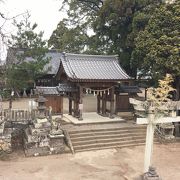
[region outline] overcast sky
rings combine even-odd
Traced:
[[[0,12],[4,14],[6,18],[7,17],[10,18],[15,16],[19,14],[25,13],[28,10],[31,16],[30,21],[33,23],[37,22],[36,23],[38,24],[37,31],[44,31],[44,34],[43,39],[49,39],[52,33],[56,28],[59,21],[63,19],[65,15],[65,12],[60,12],[59,10],[61,6],[63,0],[1,0],[0,5]],[[10,35],[15,33],[15,29],[12,25],[12,21],[6,21],[4,24],[4,20],[0,17],[0,28],[3,24],[3,32],[10,36]],[[2,60],[4,61],[6,57],[6,48],[0,38],[0,61]],[[18,16],[17,20],[21,20],[19,19],[23,17],[22,16]]]
[[[1,8],[0,7],[1,13],[3,10],[3,13],[9,17],[16,16],[14,15],[20,14],[27,11],[27,10],[30,12],[31,16],[31,20],[34,24],[35,21],[38,25],[38,30],[40,30],[44,31],[44,38],[47,39],[49,38],[53,30],[57,28],[56,27],[59,21],[63,18],[64,14],[64,13],[59,11],[59,10],[61,6],[62,0],[2,0],[5,2],[0,4]]]

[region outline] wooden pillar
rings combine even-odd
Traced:
[[[74,106],[73,113],[74,111],[73,116],[76,117],[77,117],[77,98],[75,94],[73,96]]]
[[[60,104],[61,108],[60,106],[61,112],[63,115],[63,105],[64,97],[62,96],[60,96],[60,102],[61,100]]]
[[[103,92],[102,99],[102,116],[106,116],[106,92]]]
[[[72,115],[72,94],[70,92],[69,97],[69,115]]]
[[[76,102],[75,100],[76,107],[75,113],[76,111],[76,117],[79,118],[79,99],[80,98],[76,97]]]
[[[147,88],[145,88],[145,100],[147,100]]]
[[[100,92],[97,96],[97,113],[100,114]]]
[[[114,118],[114,111],[115,113],[114,106],[114,87],[112,87],[110,91],[110,97],[111,95],[110,99],[111,97],[110,102],[110,118]]]
[[[118,112],[118,108],[117,106],[118,98],[119,94],[117,93],[116,92],[115,99],[116,97],[115,104],[115,114],[119,113]]]
[[[82,120],[83,120],[82,114],[83,110],[83,88],[81,85],[79,88],[79,108],[78,106],[79,110],[79,118],[77,119]]]

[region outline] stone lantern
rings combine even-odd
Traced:
[[[39,113],[38,118],[42,119],[46,117],[46,108],[45,104],[47,101],[46,97],[45,99],[41,94],[38,99],[35,101],[38,102],[38,111]]]

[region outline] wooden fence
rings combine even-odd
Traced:
[[[38,117],[39,113],[38,114],[38,110],[33,110],[31,111],[26,109],[22,110],[21,108],[21,110],[17,109],[5,109],[1,111],[0,112],[0,120],[3,121],[18,121],[16,122],[21,121],[19,122],[24,121],[29,121],[35,119],[35,117]],[[48,116],[50,115],[48,110],[47,110],[45,115]]]

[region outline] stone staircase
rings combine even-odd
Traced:
[[[141,145],[145,144],[146,132],[146,127],[144,126],[134,126],[130,127],[122,127],[114,128],[116,127],[104,128],[85,129],[75,130],[70,130],[68,131],[71,141],[73,147],[75,152],[86,151],[102,149],[113,148],[118,148],[134,146]]]

